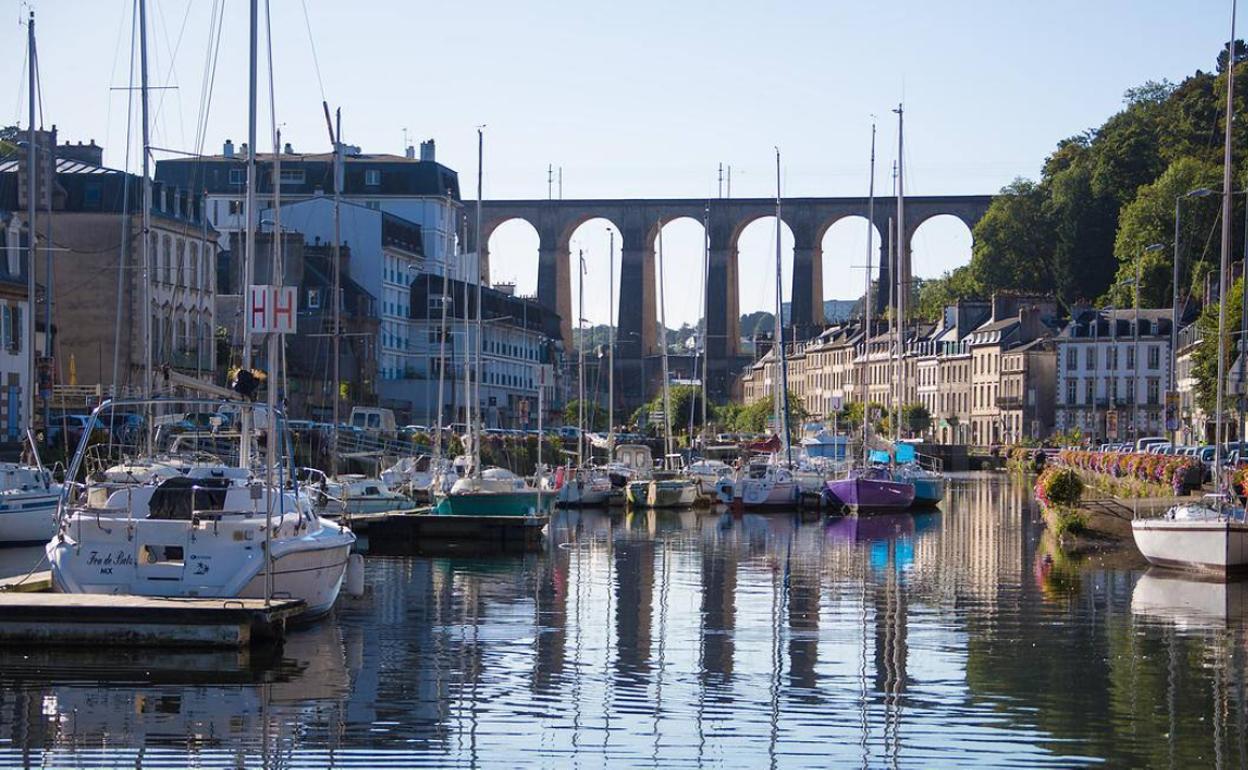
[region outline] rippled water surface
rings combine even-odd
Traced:
[[[1244,667],[1243,586],[1198,583],[1148,571],[1128,552],[1078,559],[1058,553],[1030,508],[1026,485],[998,475],[956,478],[941,512],[856,519],[785,515],[562,513],[543,553],[491,558],[369,557],[369,596],[343,600],[332,620],[292,634],[281,650],[234,653],[0,649],[0,767],[233,767],[564,766],[887,767],[1079,765],[1209,767],[1248,765]],[[0,572],[25,572],[37,550],[0,553]]]

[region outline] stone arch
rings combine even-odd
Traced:
[[[690,319],[688,315],[683,320],[679,309],[689,303],[682,301],[684,297],[697,297],[693,301],[691,325],[697,325],[699,309],[705,314],[706,293],[702,273],[703,254],[706,232],[703,221],[689,214],[678,213],[670,218],[664,218],[661,223],[657,219],[647,232],[646,243],[656,254],[655,284],[656,322],[665,318],[667,328],[675,329]],[[663,238],[663,262],[661,271],[657,259],[660,234]],[[660,351],[662,342],[656,342]],[[664,308],[658,304],[663,299]]]
[[[483,255],[483,274],[488,261],[488,273],[484,276],[496,283],[515,283],[517,294],[536,294],[538,278],[538,262],[541,245],[540,231],[525,217],[507,217],[482,225]],[[464,265],[458,274],[452,273],[452,279],[472,281],[471,266]]]
[[[869,220],[865,215],[845,212],[822,221],[816,230],[817,244],[825,298],[833,300],[857,299],[863,296],[866,281],[863,272],[866,268],[868,232],[867,227]],[[881,260],[885,252],[886,232],[877,224],[871,222],[871,268],[873,281],[880,275]]]
[[[740,317],[758,311],[773,313],[775,308],[775,226],[766,224],[765,219],[774,221],[774,215],[763,214],[750,217],[746,226],[737,228],[735,250],[736,272],[752,276],[751,280],[743,284],[738,281],[737,302],[734,320],[739,338],[749,337],[754,330],[740,327]],[[796,239],[793,224],[787,218],[780,221],[781,239],[782,298],[792,308],[792,282],[782,278],[793,275]],[[784,322],[786,340],[791,339],[792,317]]]
[[[566,245],[570,323],[574,328],[581,317],[585,317],[588,324],[618,324],[621,261],[620,256],[623,245],[622,229],[610,217],[587,214],[575,218],[562,226],[558,242]],[[585,289],[585,310],[580,308],[578,300],[578,254],[583,252],[586,264]],[[609,296],[613,285],[616,293],[614,297]],[[617,315],[613,317],[611,307]],[[614,255],[609,253],[614,248]]]
[[[937,277],[947,271],[969,263],[973,246],[973,223],[968,224],[967,219],[956,214],[932,213],[918,221],[911,231],[909,238],[912,271],[916,277]]]

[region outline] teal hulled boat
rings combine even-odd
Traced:
[[[540,494],[535,490],[502,492],[470,492],[457,494],[453,493],[442,499],[433,510],[436,515],[474,516],[530,516],[549,515],[556,497],[553,492],[544,492]]]

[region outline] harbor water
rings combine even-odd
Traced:
[[[562,512],[555,515],[543,550],[518,557],[369,556],[365,597],[343,597],[331,618],[291,633],[283,647],[226,653],[0,648],[0,767],[338,767],[872,767],[1009,766],[1219,767],[1248,765],[1243,586],[1197,582],[1149,569],[1130,549],[1079,558],[1058,551],[1033,508],[1027,483],[1001,474],[951,478],[947,499],[937,512],[853,518],[794,513],[738,516],[705,512]],[[0,573],[21,575],[38,560],[40,548],[0,552]]]

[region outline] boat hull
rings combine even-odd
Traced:
[[[46,548],[55,589],[64,593],[93,594],[124,594],[159,597],[265,598],[267,585],[262,544],[254,535],[254,520],[197,528],[185,521],[138,520],[131,535],[125,519],[96,519],[88,515],[67,525],[64,538],[53,539]],[[300,599],[307,605],[300,619],[311,619],[329,611],[339,595],[355,535],[348,529],[323,520],[318,530],[301,536],[274,541],[272,566],[273,596]],[[151,560],[151,543],[162,549],[178,546],[186,556],[181,559]]]
[[[15,493],[0,495],[0,546],[9,546],[27,544],[45,544],[52,538],[56,528],[56,515],[59,493],[38,492],[29,494]]]
[[[433,510],[434,515],[477,516],[533,516],[549,514],[556,495],[550,491],[539,494],[536,490],[517,490],[519,491],[451,494],[443,498]]]
[[[928,507],[936,505],[942,501],[945,493],[945,482],[943,478],[937,477],[917,477],[909,480],[914,488],[913,506],[918,507]]]
[[[1161,567],[1199,572],[1217,576],[1224,576],[1248,573],[1248,523],[1225,520],[1196,520],[1140,519],[1132,522],[1132,529],[1136,545],[1142,554],[1150,563]]]
[[[915,488],[912,483],[852,476],[847,478],[829,480],[825,487],[825,496],[830,505],[843,507],[855,511],[898,511],[908,509],[914,504]]]
[[[765,479],[722,480],[718,488],[718,495],[721,502],[731,505],[740,505],[748,509],[777,508],[792,508],[797,504],[800,487],[796,481],[773,481]]]

